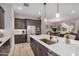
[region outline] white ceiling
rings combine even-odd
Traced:
[[[15,15],[20,15],[33,17],[37,17],[37,18],[41,16],[42,18],[44,15],[44,7],[43,3],[29,3],[29,7],[25,6],[24,7],[22,3],[17,3],[19,4],[13,4],[14,12],[15,10]],[[77,3],[59,3],[59,8],[60,18],[59,19],[65,20],[70,19],[74,19],[79,17],[79,4]],[[56,17],[57,7],[57,3],[47,3],[46,8],[46,16],[48,20],[55,20],[56,19],[55,15]],[[22,10],[19,10],[18,7],[22,7]],[[76,13],[72,14],[72,10],[76,11],[74,12]],[[37,13],[40,12],[40,15]]]

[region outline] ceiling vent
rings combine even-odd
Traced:
[[[27,3],[22,4],[27,7],[29,7],[29,4]]]

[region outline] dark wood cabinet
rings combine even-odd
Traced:
[[[29,39],[31,39],[30,44],[32,49],[35,56],[48,56],[48,49],[42,45],[38,42],[36,41],[32,38]]]
[[[10,44],[11,46],[10,41],[11,43],[10,39],[7,41],[6,42],[3,46],[0,47],[0,56],[8,56],[10,52],[10,46],[11,48]]]
[[[0,29],[4,29],[4,11],[2,7],[0,5]]]
[[[31,47],[35,56],[59,56],[59,55],[50,50],[38,42],[32,38],[29,39],[31,39],[30,42]]]
[[[14,23],[14,24],[15,29],[21,29],[19,30],[26,29],[25,25],[26,27],[25,23],[26,25],[26,20],[25,19],[15,18]],[[19,34],[21,35],[18,34],[16,35],[15,36],[15,44],[27,42],[27,38],[26,34]]]
[[[30,25],[31,26],[35,26],[36,28],[36,32],[37,36],[39,34],[41,34],[41,20],[37,20],[27,19],[23,19],[15,18],[14,22],[15,24],[14,25],[15,29],[27,29],[27,26]]]
[[[38,20],[26,19],[27,25],[31,25],[34,26],[32,25],[37,26],[41,26],[41,20]]]
[[[26,30],[26,32],[28,32],[27,31],[27,26],[31,25],[29,26],[35,26],[36,27],[35,32],[36,30],[36,34],[41,34],[41,20],[38,20],[26,19],[15,18],[14,23],[15,30],[16,29],[21,29],[19,30],[24,29]],[[27,42],[27,33],[25,34],[25,35],[23,34],[19,35],[20,34],[15,35],[15,42],[16,44],[19,43]]]
[[[15,29],[25,29],[25,19],[14,18],[16,19],[14,21],[15,25]]]
[[[24,35],[15,35],[15,44],[27,42],[27,37],[24,33]]]

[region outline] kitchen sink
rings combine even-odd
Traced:
[[[57,43],[56,42],[46,39],[40,39],[40,40],[49,45],[53,44]]]

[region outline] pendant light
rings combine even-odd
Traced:
[[[46,16],[46,3],[44,3],[44,21],[46,22],[47,21]]]
[[[57,3],[57,9],[56,18],[59,18],[60,17],[59,10],[59,3]]]

